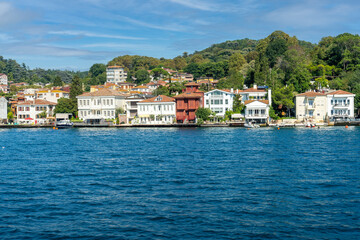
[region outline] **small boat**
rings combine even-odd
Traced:
[[[257,128],[261,126],[255,124],[252,122],[247,122],[249,123],[245,123],[244,126],[244,127],[249,128]]]
[[[313,123],[308,123],[304,126],[311,128],[312,128],[317,126]]]
[[[69,120],[63,120],[56,122],[56,127],[59,129],[69,128],[73,127],[73,123]]]

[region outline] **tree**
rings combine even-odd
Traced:
[[[279,112],[281,116],[284,115],[285,111],[287,111],[289,117],[290,111],[295,105],[293,101],[294,95],[294,91],[295,89],[293,85],[289,85],[278,89],[275,89],[272,96],[273,104],[275,107],[274,109]]]
[[[201,108],[198,108],[195,114],[197,118],[202,120],[205,121],[209,120],[209,118],[212,113],[212,112],[209,108],[205,108],[199,107]]]
[[[155,79],[159,79],[161,76],[165,76],[169,75],[169,73],[163,69],[161,68],[154,68],[153,70],[152,68],[151,74],[153,75]]]
[[[47,114],[45,110],[39,114],[40,118],[46,118],[47,116]]]
[[[232,55],[231,55],[229,59],[229,72],[234,71],[238,72],[239,71],[241,70],[243,66],[246,62],[245,58],[244,57],[241,53],[236,53]]]
[[[160,86],[152,92],[152,95],[156,96],[160,95],[164,95],[169,96],[170,94],[169,89],[167,87],[163,86]]]
[[[94,78],[104,73],[105,72],[106,74],[106,65],[104,64],[103,64],[98,63],[94,64],[90,67],[89,72],[90,77],[93,77]]]
[[[13,112],[11,111],[9,111],[7,115],[7,120],[8,118],[9,122],[12,122],[14,118]]]
[[[70,90],[70,99],[77,101],[76,98],[76,96],[81,95],[83,92],[82,88],[82,84],[80,79],[76,74],[72,80]]]
[[[62,86],[63,84],[62,80],[61,80],[60,76],[56,76],[53,83],[54,86]]]
[[[147,70],[141,69],[137,71],[136,70],[135,77],[136,78],[135,82],[138,86],[139,85],[141,84],[150,82],[150,77],[149,77],[150,75]]]
[[[244,111],[245,107],[246,106],[242,103],[241,99],[241,95],[237,94],[234,96],[233,103],[233,112],[236,113],[242,113]]]
[[[229,88],[238,89],[243,89],[244,81],[244,79],[242,75],[238,72],[233,72],[228,78],[224,79],[220,79],[217,85],[217,88],[222,89],[231,89]]]
[[[75,101],[72,99],[65,98],[62,98],[58,99],[58,102],[55,108],[54,113],[72,113],[74,117],[75,115],[76,117],[77,109],[77,101]]]

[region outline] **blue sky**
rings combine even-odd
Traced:
[[[56,69],[87,70],[93,63],[106,63],[115,57],[125,54],[172,58],[186,52],[192,53],[196,50],[201,50],[215,43],[243,38],[260,39],[265,37],[275,30],[281,30],[300,39],[316,43],[324,36],[335,36],[341,33],[349,32],[357,35],[360,31],[360,2],[351,0],[344,3],[340,1],[322,0],[313,1],[307,0],[289,1],[277,0],[226,0],[222,1],[210,0],[65,0],[58,1],[42,0],[22,0],[4,1],[0,0],[0,55],[23,62],[32,68],[38,67]]]

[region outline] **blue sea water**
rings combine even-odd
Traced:
[[[248,130],[240,128],[189,128],[71,129],[67,130],[33,129],[0,129],[0,239],[206,239],[360,239],[360,127],[328,127],[317,129],[281,129],[265,128]]]

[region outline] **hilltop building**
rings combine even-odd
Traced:
[[[127,72],[124,71],[124,67],[120,66],[109,66],[106,68],[106,72],[107,82],[109,83],[113,83],[117,84],[123,82],[125,82],[127,78]]]

